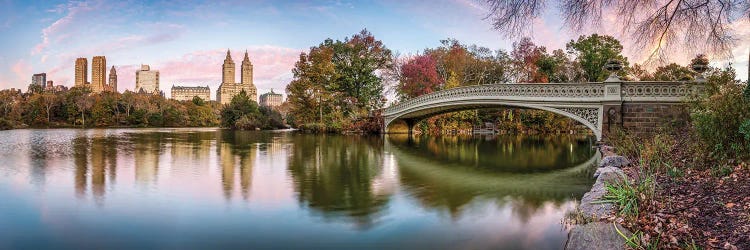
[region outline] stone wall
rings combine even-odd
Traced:
[[[671,104],[649,103],[631,103],[625,102],[619,107],[620,111],[618,115],[611,116],[606,113],[610,107],[605,107],[605,111],[603,132],[605,135],[612,130],[615,126],[620,127],[631,134],[637,136],[648,136],[660,131],[662,129],[674,125],[685,123],[690,118],[685,104]]]

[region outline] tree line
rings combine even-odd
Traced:
[[[29,127],[202,127],[219,126],[236,129],[274,129],[286,127],[279,111],[265,107],[260,107],[243,92],[233,98],[230,104],[225,105],[195,97],[189,101],[179,101],[152,94],[136,93],[128,90],[123,93],[110,92],[92,93],[88,87],[74,87],[69,90],[55,92],[42,90],[40,86],[30,85],[26,93],[13,90],[0,90],[0,129],[7,129]]]
[[[4,90],[0,91],[0,124],[2,128],[35,127],[192,127],[214,126],[218,124],[217,104],[205,101],[197,97],[190,101],[179,101],[167,99],[160,95],[146,94],[141,94],[129,91],[122,93],[109,92],[93,93],[86,87],[74,87],[69,90],[56,92],[44,91],[38,86],[31,84],[26,94],[19,91]]]
[[[287,118],[291,125],[304,130],[339,132],[343,131],[376,132],[381,131],[382,118],[377,111],[385,105],[385,96],[390,90],[396,95],[395,103],[436,91],[469,85],[508,83],[597,82],[605,80],[610,74],[602,68],[610,58],[622,62],[624,69],[616,73],[624,80],[637,80],[680,81],[693,79],[696,74],[687,67],[674,63],[656,68],[652,73],[642,65],[629,63],[628,58],[622,54],[623,46],[618,40],[610,36],[594,34],[581,36],[568,42],[564,49],[548,50],[545,46],[537,45],[532,39],[525,37],[514,43],[510,51],[491,49],[475,45],[467,45],[455,39],[442,40],[440,46],[426,49],[413,55],[398,56],[365,29],[349,38],[338,40],[329,39],[301,54],[292,71],[294,76],[287,88],[289,112]],[[475,125],[491,122],[504,130],[549,132],[574,130],[580,128],[576,122],[549,112],[508,108],[456,112],[433,117],[424,121],[418,126],[423,132],[440,133],[470,128]]]

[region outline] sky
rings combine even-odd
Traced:
[[[487,13],[482,1],[471,0],[419,1],[386,0],[380,1],[196,1],[187,0],[157,1],[116,1],[102,0],[80,1],[22,1],[0,0],[0,89],[15,88],[26,89],[34,73],[47,73],[47,78],[57,85],[73,86],[75,59],[79,57],[89,58],[89,79],[92,56],[106,56],[108,70],[112,65],[117,69],[119,91],[135,89],[135,72],[143,63],[160,72],[160,87],[168,96],[171,85],[190,86],[209,86],[213,95],[221,80],[221,65],[228,48],[238,68],[246,50],[254,67],[254,82],[260,94],[272,90],[281,94],[292,77],[291,70],[301,53],[329,38],[342,40],[365,28],[392,50],[402,55],[415,54],[427,48],[439,46],[442,39],[454,38],[466,44],[475,44],[493,49],[510,50],[513,42],[492,29],[490,21],[485,19]],[[549,51],[564,47],[565,43],[581,35],[563,28],[558,14],[552,9],[533,22],[532,30],[527,34],[539,45],[546,46]],[[738,48],[734,50],[735,57],[715,62],[714,66],[725,66],[731,62],[741,79],[747,79],[747,48]],[[626,55],[632,63],[646,59],[641,51],[632,51],[624,41]],[[620,36],[612,26],[605,25],[585,32]],[[750,31],[743,31],[741,43],[750,40]],[[692,55],[680,59],[688,60]]]

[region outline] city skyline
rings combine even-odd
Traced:
[[[45,72],[57,85],[74,86],[75,58],[97,55],[108,56],[107,64],[116,66],[119,78],[118,91],[135,90],[135,73],[144,63],[162,71],[161,90],[168,94],[170,84],[207,85],[216,90],[222,81],[220,68],[227,49],[232,50],[232,58],[241,58],[246,48],[255,67],[254,81],[259,93],[266,93],[272,88],[283,91],[292,76],[291,70],[300,53],[328,38],[342,39],[366,28],[389,48],[403,55],[409,55],[439,44],[441,39],[455,38],[467,44],[475,44],[493,49],[509,50],[514,39],[506,39],[493,29],[486,17],[486,7],[479,2],[470,0],[454,0],[430,3],[386,1],[380,2],[265,2],[261,1],[245,3],[192,1],[176,3],[161,2],[65,1],[44,1],[31,3],[11,1],[0,1],[0,34],[12,38],[1,41],[2,52],[0,58],[0,89],[14,88],[27,89],[32,74]],[[542,19],[536,20],[532,37],[537,44],[553,49],[564,48],[564,43],[579,36],[561,28],[558,13],[551,13]],[[739,47],[734,49],[734,60],[711,60],[717,66],[724,66],[731,61],[741,79],[747,76],[747,48]],[[627,41],[618,35],[616,25],[602,25],[607,27],[583,33],[597,32],[621,38],[625,46],[625,54],[634,63],[643,58],[642,52],[628,45]],[[750,30],[746,21],[735,23],[740,39],[740,45],[749,40]],[[684,65],[691,56],[671,60]],[[95,34],[98,39],[88,39],[87,34]]]

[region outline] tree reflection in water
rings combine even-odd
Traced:
[[[378,192],[372,182],[380,172],[384,162],[383,153],[383,137],[324,135],[320,136],[302,135],[292,135],[290,141],[292,149],[289,155],[288,169],[294,181],[293,185],[300,205],[309,207],[326,219],[351,219],[356,227],[362,229],[370,228],[377,223],[382,211],[387,203],[390,195]]]

